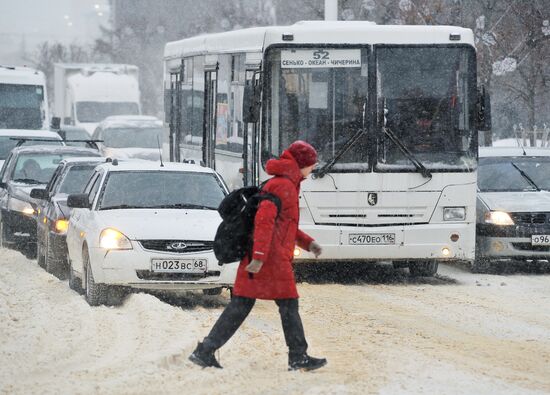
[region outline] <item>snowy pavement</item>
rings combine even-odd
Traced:
[[[227,292],[220,297],[194,295],[170,305],[148,294],[132,294],[121,307],[91,307],[64,282],[48,274],[16,251],[1,249],[0,257],[0,393],[13,394],[218,394],[336,394],[550,394],[550,274],[473,275],[460,268],[441,266],[439,279],[423,281],[370,281],[360,284],[300,284],[301,310],[311,355],[328,357],[326,368],[308,373],[286,371],[286,351],[276,306],[273,302],[259,301],[242,328],[218,354],[224,370],[198,368],[186,359],[198,341],[206,334],[227,301]]]

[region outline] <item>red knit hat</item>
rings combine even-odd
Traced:
[[[318,161],[316,149],[308,143],[301,140],[297,140],[288,147],[288,151],[289,151],[296,161],[300,169],[311,166]]]

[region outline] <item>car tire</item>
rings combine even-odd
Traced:
[[[492,261],[486,258],[477,256],[472,264],[471,269],[472,273],[490,273],[492,269]]]
[[[33,242],[28,242],[28,243],[21,245],[20,250],[27,259],[32,260],[37,259],[37,243]]]
[[[7,232],[9,229],[4,223],[4,222],[1,218],[0,220],[0,247],[3,248],[8,248],[8,241]]]
[[[79,294],[83,294],[82,282],[80,278],[76,277],[76,276],[73,269],[69,259],[67,259],[68,263],[68,271],[67,275],[68,279],[69,287],[73,290]]]
[[[415,262],[409,263],[409,272],[412,277],[429,277],[433,276],[437,273],[438,267],[438,262],[434,261],[429,261],[427,262]]]
[[[220,295],[222,291],[223,288],[221,287],[217,288],[213,288],[203,289],[202,291],[204,295]]]
[[[97,283],[95,281],[91,267],[88,251],[85,249],[83,253],[83,261],[85,269],[85,279],[86,283],[85,296],[86,300],[90,306],[108,305],[115,306],[122,304],[125,294],[121,288]]]
[[[46,236],[45,241],[46,242],[45,249],[43,253],[44,259],[44,265],[47,272],[52,274],[61,280],[66,280],[66,272],[64,263],[62,260],[56,259],[52,250],[49,240],[49,236]]]
[[[37,264],[42,268],[46,270],[44,251],[44,250],[40,242],[41,241],[37,241]]]

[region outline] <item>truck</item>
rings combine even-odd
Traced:
[[[60,118],[63,124],[83,127],[91,135],[97,126],[104,118],[114,115],[141,115],[139,82],[138,77],[138,66],[123,64],[56,63],[54,67],[54,116]]]
[[[46,88],[46,80],[44,74],[40,71],[29,67],[9,66],[0,65],[0,129],[24,129],[35,130],[48,128],[49,118],[48,104]]]

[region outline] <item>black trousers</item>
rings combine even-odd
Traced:
[[[254,306],[256,299],[234,296],[226,307],[211,330],[209,334],[203,341],[203,346],[206,350],[211,351],[217,350],[225,344],[234,334],[246,318]],[[279,299],[274,301],[278,306],[286,343],[289,349],[289,356],[300,356],[306,352],[308,345],[306,341],[303,327],[298,310],[298,299]]]

